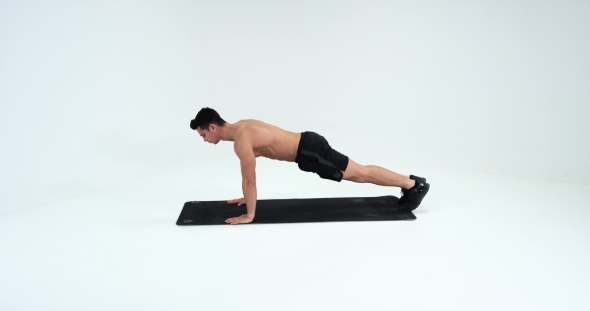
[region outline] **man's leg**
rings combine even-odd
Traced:
[[[400,187],[404,189],[410,189],[415,185],[415,181],[408,176],[399,174],[378,166],[372,165],[365,165],[367,166],[360,165],[351,159],[350,158],[346,169],[343,173],[343,179],[360,183],[371,183],[383,186],[391,186]]]
[[[353,181],[359,183],[371,183],[384,186],[394,186],[402,188],[402,195],[398,203],[402,210],[411,211],[417,208],[428,191],[430,186],[423,177],[409,176],[399,174],[378,166],[372,165],[362,166],[349,159],[348,165],[346,169],[343,173],[343,179]]]

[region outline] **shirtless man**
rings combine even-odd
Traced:
[[[190,127],[198,132],[205,142],[216,144],[220,141],[234,141],[234,149],[241,162],[242,186],[244,198],[229,200],[227,204],[246,204],[247,214],[227,219],[226,223],[232,225],[252,222],[255,216],[256,203],[257,199],[256,176],[255,172],[256,162],[255,158],[260,156],[281,161],[296,162],[301,170],[316,173],[322,178],[339,182],[343,179],[359,183],[371,183],[384,186],[393,186],[402,188],[402,196],[399,201],[400,208],[404,210],[413,210],[418,207],[429,189],[429,185],[424,177],[402,175],[374,165],[360,165],[332,148],[324,137],[314,132],[306,132],[298,133],[287,131],[275,126],[253,119],[241,120],[233,124],[224,121],[214,109],[204,107],[191,122]]]

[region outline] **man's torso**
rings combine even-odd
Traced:
[[[270,124],[265,123],[261,121],[252,119],[241,120],[233,124],[236,128],[236,141],[247,136],[242,136],[243,131],[247,131],[252,135],[246,135],[250,138],[255,157],[261,156],[276,160],[294,162],[296,157],[298,145],[301,137],[301,133],[290,132]]]

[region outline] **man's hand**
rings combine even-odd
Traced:
[[[246,202],[245,198],[241,198],[239,199],[235,199],[227,201],[229,205],[230,204],[236,204],[237,202],[238,206],[239,206],[243,204],[246,204]]]
[[[242,216],[227,219],[225,222],[231,225],[239,224],[244,223],[249,223],[253,221],[254,217],[249,216],[246,214],[240,215]],[[227,201],[229,205],[230,204],[236,204],[239,206],[243,204],[245,205],[246,204],[246,200],[245,198],[241,198],[239,199],[235,199]]]
[[[254,217],[249,216],[246,214],[240,215],[242,216],[227,219],[225,222],[231,225],[249,223],[253,221]]]

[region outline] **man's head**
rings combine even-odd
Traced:
[[[203,138],[205,142],[210,142],[216,144],[220,141],[220,127],[223,127],[227,122],[221,118],[219,114],[213,109],[209,108],[202,108],[198,113],[195,118],[196,119],[191,120],[190,125],[191,129],[196,130]]]

